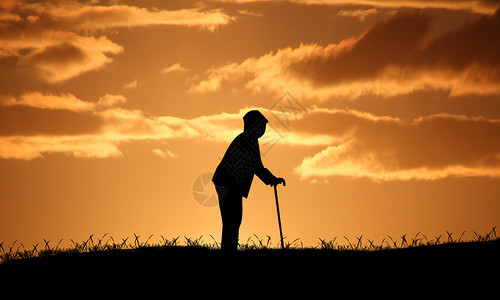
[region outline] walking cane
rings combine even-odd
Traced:
[[[274,185],[274,190],[276,202],[277,214],[278,218],[279,228],[281,240],[281,248],[284,249],[284,245],[283,238],[281,222],[279,206],[277,190],[277,185]]]

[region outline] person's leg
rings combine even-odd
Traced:
[[[231,198],[232,202],[230,206],[231,208],[230,210],[229,231],[227,238],[228,244],[227,250],[231,252],[235,252],[237,251],[239,235],[239,229],[241,224],[242,218],[242,196],[236,195]],[[224,226],[223,229],[224,232]]]
[[[222,228],[221,249],[225,252],[236,252],[238,244],[239,228],[241,224],[242,218],[242,196],[223,189],[217,187],[217,191],[219,198],[219,204],[222,220]]]

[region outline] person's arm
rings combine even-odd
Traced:
[[[254,172],[256,176],[263,181],[266,185],[269,185],[274,186],[279,184],[282,183],[285,185],[285,181],[283,178],[279,178],[273,175],[268,169],[264,167],[260,156],[260,152],[258,143],[256,143],[252,149],[254,150],[253,155],[256,161],[255,162]]]
[[[273,175],[268,169],[263,166],[262,162],[260,162],[257,166],[255,170],[255,174],[267,185],[275,186],[281,183],[286,186],[285,180],[283,178],[279,178]]]
[[[255,173],[266,185],[272,185],[277,179],[277,177],[272,174],[268,169],[263,167],[262,163],[261,163],[256,166]]]

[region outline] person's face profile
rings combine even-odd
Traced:
[[[257,138],[259,138],[263,136],[266,130],[266,124],[264,123],[258,127],[256,134]]]

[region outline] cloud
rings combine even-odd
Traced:
[[[290,119],[290,130],[285,130],[278,126],[272,115],[280,114],[280,110],[271,111],[261,107],[247,107],[232,113],[223,112],[189,119],[171,116],[149,116],[138,110],[123,109],[117,106],[126,101],[122,95],[105,95],[95,102],[84,101],[71,94],[54,95],[33,92],[14,98],[3,98],[0,107],[0,158],[29,160],[51,153],[63,153],[77,157],[88,158],[120,157],[124,154],[119,150],[122,143],[153,141],[193,140],[207,142],[227,143],[243,130],[242,116],[250,109],[259,109],[271,122],[260,146],[267,148],[276,144],[286,147],[322,147],[321,151],[304,159],[293,171],[303,180],[314,180],[336,176],[355,178],[366,178],[376,181],[403,180],[433,180],[449,177],[466,177],[471,176],[500,177],[500,120],[445,114],[436,114],[407,121],[388,116],[379,116],[355,110],[333,109],[312,107],[304,114],[299,114]],[[176,158],[177,154],[155,147],[152,152],[162,158]]]
[[[500,3],[494,1],[482,0],[465,0],[461,1],[447,0],[402,0],[404,1],[396,0],[356,0],[352,1],[332,0],[311,0],[306,2],[309,4],[331,4],[336,5],[343,4],[366,5],[385,8],[399,8],[403,7],[418,8],[439,8],[453,10],[470,10],[477,13],[488,14],[494,13],[497,8],[500,7]],[[296,2],[300,2],[300,0],[291,0]]]
[[[121,95],[104,95],[95,102],[84,101],[71,94],[54,95],[37,92],[30,92],[17,97],[5,97],[0,99],[0,143],[3,147],[0,153],[0,158],[26,159],[27,160],[42,156],[47,153],[63,153],[79,157],[93,157],[100,158],[121,156],[120,144],[127,142],[181,140],[196,140],[210,142],[228,142],[243,130],[242,116],[250,109],[259,109],[271,119],[271,112],[264,108],[248,107],[232,113],[221,113],[188,119],[171,116],[149,116],[138,110],[131,110],[118,107],[127,100]],[[265,135],[270,138],[266,141],[291,146],[325,146],[342,140],[344,137],[324,133],[276,132],[271,130]],[[163,157],[177,157],[171,152],[157,149],[152,152]]]
[[[83,73],[99,69],[112,62],[112,55],[123,53],[123,47],[109,40],[105,35],[95,36],[99,31],[101,33],[110,28],[161,25],[196,27],[213,31],[218,26],[226,25],[233,19],[218,10],[204,10],[200,8],[173,10],[149,10],[139,7],[123,5],[113,5],[107,6],[86,4],[74,1],[14,1],[9,5],[0,6],[0,18],[2,22],[0,29],[0,59],[13,56],[18,58],[19,67],[33,71],[42,79],[51,83],[64,81],[75,77]]]
[[[237,10],[237,11],[240,15],[244,15],[254,17],[263,17],[263,14],[262,14],[252,11],[245,9],[241,10]]]
[[[21,159],[28,160],[40,157],[47,153],[63,153],[77,157],[92,158],[118,157],[123,155],[118,147],[119,143],[140,138],[144,132],[148,132],[147,128],[143,129],[147,120],[141,112],[124,110],[116,106],[127,101],[122,95],[115,95],[107,94],[101,97],[95,102],[84,101],[71,94],[63,94],[57,95],[38,92],[30,92],[17,97],[4,97],[0,99],[0,158],[9,159]]]
[[[500,5],[499,1],[481,0],[462,0],[458,1],[454,0],[278,0],[282,2],[289,2],[304,5],[334,5],[341,6],[348,5],[369,6],[383,8],[400,8],[404,7],[417,8],[437,8],[453,10],[470,10],[476,13],[485,14],[493,14]],[[269,2],[272,0],[209,0],[209,2],[238,3]]]
[[[0,158],[9,159],[21,159],[28,160],[39,157],[46,153],[65,153],[80,157],[93,157],[100,158],[122,156],[121,152],[117,147],[116,142],[105,135],[108,122],[104,117],[104,112],[120,108],[115,107],[127,100],[121,95],[113,95],[107,94],[99,98],[97,102],[90,102],[79,99],[72,94],[46,94],[39,92],[30,92],[17,97],[0,97]]]
[[[167,74],[175,72],[186,72],[190,70],[179,63],[176,63],[168,67],[162,68],[160,71],[161,74]]]
[[[291,76],[290,72],[286,71],[286,66],[292,62],[298,60],[302,57],[316,51],[320,51],[322,47],[315,45],[303,45],[294,49],[290,48],[280,49],[276,52],[272,51],[267,54],[257,58],[251,57],[238,64],[234,62],[218,67],[213,67],[207,70],[204,78],[190,87],[189,92],[200,93],[215,92],[221,89],[224,83],[233,82],[240,80],[246,80],[245,87],[258,92],[267,89],[277,91],[281,94],[291,86],[296,86],[297,88],[293,90],[292,94],[297,95],[302,95],[308,93],[304,89],[307,85],[298,81],[296,76]],[[304,92],[297,92],[301,90]]]
[[[218,26],[225,25],[233,19],[219,10],[213,10],[203,11],[198,8],[191,9],[167,10],[150,10],[133,6],[123,5],[100,6],[98,5],[83,5],[79,3],[67,2],[61,2],[56,5],[48,5],[44,3],[39,3],[31,8],[41,13],[48,13],[59,18],[61,23],[74,30],[100,30],[108,28],[158,25],[172,25],[192,27],[194,26],[209,30],[213,30]]]
[[[360,82],[361,87],[365,84],[376,93],[391,93],[389,86],[376,84],[381,79],[388,79],[391,84],[395,84],[395,91],[425,87],[449,89],[452,95],[473,94],[500,94],[500,38],[495,29],[500,29],[500,9],[492,16],[486,16],[473,23],[464,25],[462,28],[431,40],[429,36],[431,29],[431,18],[423,13],[400,14],[385,22],[377,23],[354,41],[344,47],[338,46],[304,57],[290,65],[289,69],[300,77],[309,81],[316,86],[342,86],[343,82]]]
[[[423,46],[424,40],[431,30],[430,18],[420,13],[403,14],[388,21],[376,24],[359,37],[332,47],[323,49],[320,53],[313,53],[291,64],[290,69],[298,75],[311,81],[317,85],[332,85],[359,80],[371,79],[383,75],[387,68],[403,64],[409,60],[413,52]]]
[[[122,104],[124,104],[127,100],[123,95],[107,94],[105,94],[105,95],[99,98],[97,103],[93,106],[96,108],[103,108],[115,106]]]
[[[165,159],[170,158],[176,158],[177,156],[177,155],[173,153],[169,150],[168,149],[164,151],[160,149],[156,148],[152,150],[154,154],[160,157]]]
[[[175,139],[194,139],[217,140],[223,138],[232,133],[231,121],[240,114],[222,114],[211,116],[205,116],[193,119],[185,119],[169,116],[151,117],[138,110],[129,110],[117,107],[127,100],[121,95],[113,95],[107,94],[101,97],[95,102],[91,102],[80,99],[71,94],[46,94],[39,92],[33,92],[14,97],[4,97],[0,99],[0,157],[7,159],[23,159],[27,160],[40,157],[47,153],[62,153],[85,158],[91,157],[98,158],[122,156],[119,145],[124,142],[129,142],[151,140],[157,141]],[[165,155],[175,157],[172,152],[161,152]],[[154,151],[158,155],[160,151]]]
[[[78,46],[71,43],[66,42],[61,44],[48,46],[38,49],[27,55],[19,59],[20,66],[29,66],[35,68],[38,72],[40,76],[49,82],[57,82],[69,79],[77,76],[83,73],[93,70],[97,70],[101,68],[112,61],[105,53],[111,53],[116,54],[121,52],[122,48],[117,46],[114,50],[110,51],[103,49],[88,47],[81,45]]]
[[[194,26],[206,29],[211,30],[218,26],[228,24],[232,18],[218,10],[204,10],[200,8],[169,10],[149,9],[129,5],[117,4],[108,6],[87,4],[75,1],[39,1],[31,2],[19,1],[17,6],[13,10],[16,12],[28,12],[37,19],[32,19],[32,23],[36,23],[41,26],[60,29],[64,28],[71,31],[90,31],[101,30],[110,28],[143,26],[158,25],[174,25],[192,27]]]
[[[356,150],[356,146],[354,142],[348,142],[337,146],[331,146],[319,153],[311,157],[306,158],[294,171],[300,175],[301,179],[310,178],[323,178],[335,176],[354,178],[367,178],[376,181],[415,180],[436,180],[451,177],[487,177],[500,178],[500,166],[476,166],[452,165],[437,169],[425,167],[395,170],[389,169],[380,161],[368,154],[364,157],[353,159],[345,158],[351,150]]]
[[[0,137],[16,137],[20,141],[22,136],[30,136],[45,135],[49,136],[93,134],[98,133],[105,122],[98,116],[87,112],[58,109],[42,109],[31,106],[14,105],[16,106],[0,106]]]
[[[60,136],[56,137],[50,136],[43,135],[39,136],[32,136],[28,138],[10,137],[0,137],[0,158],[9,159],[29,160],[41,157],[46,153],[62,153],[84,158],[98,158],[119,157],[123,155],[114,143],[96,138],[94,135],[86,136],[82,135],[76,136]]]
[[[345,141],[330,145],[314,155],[305,158],[294,170],[302,179],[315,179],[336,176],[355,178],[366,178],[376,181],[403,180],[434,180],[449,177],[467,177],[471,176],[500,177],[500,120],[441,114],[418,118],[411,121],[402,121],[396,118],[384,117],[376,117],[369,114],[353,111],[331,110],[324,109],[310,113],[307,118],[293,125],[302,129],[320,131],[319,126],[330,129],[338,134],[347,133]]]
[[[369,15],[375,14],[379,11],[375,8],[371,8],[369,9],[361,9],[347,10],[343,10],[339,11],[338,15],[342,16],[358,18],[362,23]]]
[[[121,95],[106,94],[98,99],[97,103],[90,102],[82,100],[70,93],[57,95],[51,94],[46,94],[39,92],[29,92],[17,97],[0,97],[0,106],[24,106],[42,109],[64,110],[78,112],[92,111],[100,108],[104,108],[121,104],[126,103],[126,98]]]
[[[252,57],[240,63],[232,62],[222,66],[209,69],[201,80],[191,86],[190,91],[201,93],[218,91],[226,83],[239,84],[242,80],[246,88],[259,92],[265,89],[281,94],[284,89],[301,98],[311,98],[326,99],[333,96],[355,98],[368,94],[391,96],[409,93],[421,89],[437,89],[449,91],[452,96],[469,94],[484,95],[500,95],[500,37],[497,33],[500,26],[500,9],[495,14],[484,16],[475,22],[465,24],[462,28],[436,37],[432,37],[432,18],[428,15],[418,11],[410,13],[400,13],[385,21],[374,24],[358,37],[352,37],[335,44],[323,46],[314,44],[302,45],[296,48],[285,48],[256,58]]]
[[[131,89],[135,89],[142,85],[142,82],[137,79],[134,79],[134,80],[126,84],[125,83],[124,89],[130,90]]]

